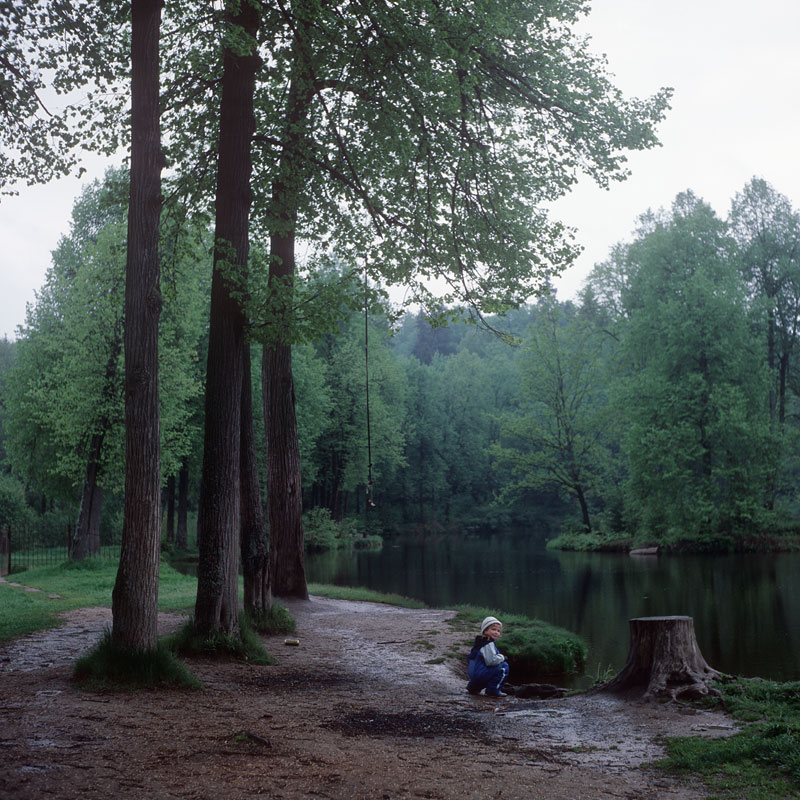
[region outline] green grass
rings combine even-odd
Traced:
[[[0,641],[6,641],[21,635],[56,626],[58,614],[72,609],[88,607],[111,607],[111,596],[117,570],[117,560],[92,558],[81,562],[67,562],[57,565],[35,568],[9,576],[8,580],[42,590],[34,593],[6,584],[0,584],[0,605],[4,612],[0,617]],[[159,572],[159,610],[186,610],[194,605],[197,589],[197,579],[180,573],[162,561]]]
[[[549,550],[559,550],[585,552],[627,552],[635,546],[633,539],[621,534],[605,534],[601,532],[567,531],[548,541],[545,547]]]
[[[406,608],[419,609],[427,607],[425,603],[396,594],[387,594],[368,589],[355,587],[347,587],[313,583],[308,585],[309,594],[344,600],[382,603]]]
[[[0,641],[6,641],[29,633],[54,627],[58,624],[58,613],[65,609],[61,604],[40,593],[31,593],[0,583],[0,607],[4,610],[0,616]]]
[[[188,689],[200,689],[204,686],[177,657],[165,640],[160,641],[154,651],[143,653],[132,653],[120,650],[113,644],[111,634],[107,631],[98,644],[87,654],[76,661],[73,671],[73,678],[81,687],[97,691],[114,691],[118,690],[137,691],[145,689],[179,688]]]
[[[779,798],[800,798],[800,682],[778,683],[757,678],[739,678],[717,682],[724,706],[742,726],[741,732],[721,739],[690,737],[667,740],[668,757],[656,764],[669,771],[694,774],[701,777],[719,799],[729,799],[745,797],[749,800],[775,800]],[[714,702],[708,699],[703,705],[709,706]]]
[[[246,618],[243,614],[239,619],[239,635],[233,635],[217,632],[208,633],[197,629],[192,619],[176,633],[166,638],[167,647],[184,656],[201,656],[219,658],[231,658],[261,665],[271,665],[276,663],[261,643],[256,632],[249,625]]]
[[[278,603],[274,603],[270,609],[258,615],[254,615],[244,612],[248,625],[258,632],[265,635],[287,634],[294,633],[296,629],[296,624],[286,608]]]
[[[461,606],[451,624],[458,629],[468,631],[476,636],[482,619],[490,615],[497,616],[503,623],[503,633],[497,643],[498,649],[507,657],[511,671],[512,680],[516,683],[533,681],[544,676],[562,675],[582,671],[588,652],[587,644],[575,634],[547,623],[520,615],[508,614],[491,609]]]

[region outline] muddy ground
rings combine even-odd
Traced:
[[[674,779],[642,765],[662,756],[664,737],[688,735],[728,736],[735,728],[727,716],[675,706],[633,703],[600,696],[578,696],[547,701],[474,697],[465,693],[464,659],[429,662],[456,650],[466,651],[469,634],[452,630],[450,611],[408,609],[314,597],[311,601],[286,603],[297,622],[299,646],[285,645],[285,637],[264,637],[266,647],[279,663],[270,667],[207,660],[191,661],[191,668],[206,686],[199,692],[94,693],[76,689],[70,682],[71,662],[91,646],[111,622],[109,609],[87,609],[69,613],[60,629],[25,637],[0,647],[0,798],[56,798],[151,799],[338,798],[373,800],[408,798],[518,798],[552,800],[590,798],[705,798],[701,785]],[[161,615],[160,624],[165,633],[183,622],[178,615]]]

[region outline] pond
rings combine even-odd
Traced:
[[[614,674],[624,665],[628,647],[628,620],[634,616],[685,615],[693,617],[698,644],[708,664],[726,673],[785,681],[800,678],[800,554],[676,556],[637,556],[546,551],[541,535],[441,536],[388,538],[380,551],[334,551],[307,556],[308,581],[361,587],[408,596],[440,608],[469,604],[535,617],[580,634],[591,649],[585,675],[573,684],[582,687],[610,669]]]

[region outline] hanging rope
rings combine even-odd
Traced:
[[[373,492],[371,443],[370,409],[369,394],[369,348],[368,325],[368,288],[367,265],[365,259],[364,270],[364,312],[365,334],[365,389],[366,411],[367,442],[368,456],[368,480],[366,488],[366,500],[368,507],[375,507]]]

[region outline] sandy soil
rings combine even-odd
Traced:
[[[190,666],[207,687],[201,692],[90,693],[73,688],[69,679],[72,660],[91,646],[111,622],[109,609],[86,609],[68,614],[61,628],[0,645],[0,797],[21,800],[32,798],[215,798],[339,798],[377,800],[407,798],[515,798],[561,800],[588,798],[705,798],[702,787],[669,778],[642,765],[661,756],[664,736],[730,734],[735,728],[725,715],[665,705],[630,703],[603,696],[576,697],[544,701],[472,697],[465,692],[465,659],[428,662],[455,650],[465,651],[470,636],[447,625],[452,611],[409,609],[312,597],[312,601],[286,603],[297,622],[299,646],[286,646],[283,637],[265,637],[266,647],[279,663],[269,667],[207,660],[193,661]],[[182,622],[177,615],[161,615],[164,633]]]

